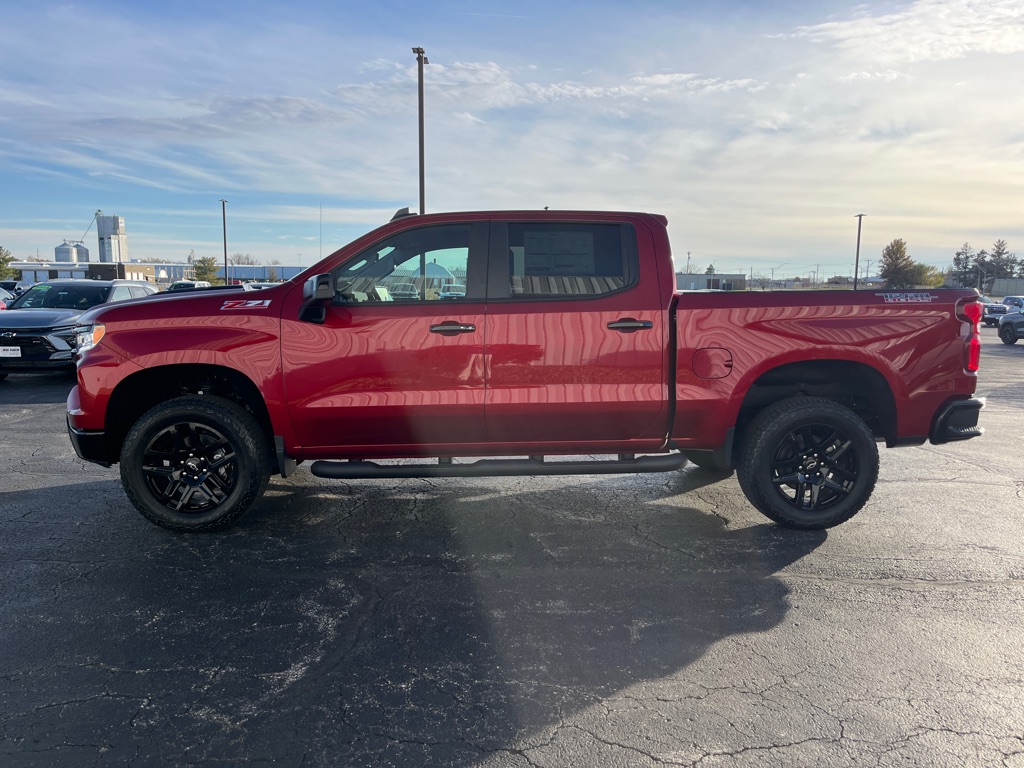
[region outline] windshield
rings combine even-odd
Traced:
[[[36,308],[85,310],[104,302],[109,294],[110,287],[103,285],[60,285],[41,283],[32,287],[10,305],[10,309]]]

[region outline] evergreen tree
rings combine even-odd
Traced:
[[[955,281],[965,288],[975,287],[977,284],[977,270],[974,268],[973,261],[975,254],[972,247],[966,241],[957,252],[955,252],[953,263],[952,274]]]
[[[195,259],[193,264],[195,280],[212,282],[217,279],[217,271],[219,267],[216,257],[202,257]]]
[[[1000,279],[1013,277],[1016,273],[1018,268],[1018,260],[1015,254],[1008,251],[1006,240],[998,239],[993,245],[993,249],[988,258],[992,273],[990,277],[992,281]]]
[[[908,254],[906,244],[902,239],[895,239],[883,249],[879,271],[879,276],[885,280],[885,287],[892,289],[915,287],[914,278],[919,275],[915,272],[915,263]]]

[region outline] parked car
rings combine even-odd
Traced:
[[[999,319],[998,330],[998,334],[1000,339],[1004,344],[1011,345],[1015,344],[1019,339],[1024,338],[1024,309],[1016,309],[1008,312]]]
[[[16,296],[18,296],[33,285],[32,282],[21,280],[0,280],[0,288]]]
[[[1024,297],[1018,296],[1005,296],[1001,302],[988,304],[983,304],[983,314],[982,319],[985,324],[990,326],[994,326],[998,325],[1001,317],[1007,313],[1019,310],[1024,304]]]
[[[0,310],[7,309],[8,304],[14,301],[16,297],[8,291],[0,287]]]
[[[1007,306],[1009,311],[1021,311],[1024,307],[1024,296],[1005,296],[1001,303],[1006,306]]]
[[[172,283],[166,290],[167,292],[171,292],[191,290],[202,288],[207,288],[212,287],[210,282],[206,281],[192,281],[184,280]]]
[[[443,299],[458,298],[464,298],[466,294],[466,289],[464,285],[455,283],[451,283],[441,287],[439,294],[439,298]]]
[[[992,303],[988,304],[983,304],[982,313],[982,319],[984,324],[990,326],[994,326],[998,325],[999,320],[1007,311],[1007,306],[1001,303]]]
[[[415,284],[410,282],[399,282],[391,285],[387,288],[390,294],[394,299],[419,299],[419,292]]]
[[[12,302],[6,311],[0,313],[0,381],[12,373],[27,373],[74,369],[76,345],[75,325],[80,315],[88,309],[101,304],[149,296],[157,292],[156,288],[143,282],[120,280],[59,279],[36,284]]]

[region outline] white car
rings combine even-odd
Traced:
[[[191,290],[201,288],[207,288],[211,287],[211,283],[207,281],[192,281],[185,280],[172,283],[166,290],[168,292]]]
[[[444,286],[440,289],[439,296],[440,299],[456,298],[464,298],[466,294],[466,290],[464,285],[452,283]]]

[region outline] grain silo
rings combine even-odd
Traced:
[[[55,261],[62,263],[84,263],[89,262],[89,250],[79,241],[74,241],[64,240],[63,243],[55,247]]]

